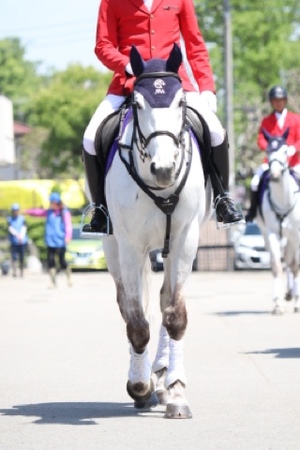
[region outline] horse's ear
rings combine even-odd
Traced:
[[[166,64],[166,70],[171,72],[178,73],[179,68],[182,62],[182,53],[179,46],[175,43],[174,42],[173,48],[170,54]]]
[[[283,134],[282,137],[286,140],[289,134],[290,129],[288,128],[290,127],[288,127]]]
[[[271,135],[266,129],[262,128],[262,132],[266,140],[269,142],[272,137]]]
[[[133,74],[137,77],[143,73],[145,64],[143,59],[139,52],[135,46],[132,46],[130,53],[130,62],[133,72]]]

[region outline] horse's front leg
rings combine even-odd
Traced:
[[[117,288],[117,299],[121,313],[126,323],[127,336],[130,343],[130,363],[128,375],[127,390],[128,394],[134,399],[134,406],[137,408],[148,408],[152,406],[156,406],[157,402],[154,390],[154,384],[151,377],[152,371],[147,348],[150,337],[150,333],[149,324],[145,317],[144,309],[142,300],[143,278],[142,272],[139,268],[133,269],[133,263],[134,259],[132,256],[131,263],[123,261],[120,267],[130,267],[126,274],[122,273],[122,283]],[[144,263],[136,267],[144,267]]]
[[[274,233],[269,233],[268,238],[270,254],[271,254],[271,266],[273,277],[273,301],[275,305],[272,314],[277,315],[281,315],[285,312],[284,295],[283,282],[282,278],[283,274],[281,246],[280,243],[280,238]]]
[[[285,297],[286,300],[289,301],[294,299],[294,313],[300,313],[299,288],[299,243],[298,236],[294,236],[294,238],[289,240],[286,247],[285,252],[285,260],[287,264],[286,272],[287,280],[287,289]]]
[[[166,408],[166,418],[191,418],[192,416],[187,400],[185,396],[186,380],[184,365],[184,343],[183,339],[187,325],[187,314],[185,300],[182,294],[181,289],[177,286],[169,304],[163,311],[163,326],[167,330],[169,337],[169,358],[167,370],[164,382],[168,392]]]

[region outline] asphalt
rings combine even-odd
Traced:
[[[188,381],[187,394],[193,418],[188,420],[172,420],[164,418],[164,407],[159,407],[148,412],[135,411],[126,392],[126,386],[129,357],[124,325],[117,307],[113,281],[108,273],[74,273],[72,287],[68,287],[64,276],[59,276],[57,289],[48,289],[48,275],[25,273],[24,279],[0,275],[0,450],[188,450],[300,450],[300,314],[293,314],[293,305],[288,303],[286,315],[279,317],[271,315],[272,280],[270,271],[235,272],[193,272],[186,286],[186,293],[189,322],[185,340],[185,362]],[[151,295],[154,299],[151,317],[151,339],[149,351],[153,358],[160,319],[158,295],[163,273],[153,273]]]

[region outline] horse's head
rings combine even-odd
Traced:
[[[153,59],[145,62],[136,48],[131,48],[130,61],[136,80],[133,93],[134,135],[133,144],[139,152],[143,162],[149,161],[141,169],[149,182],[161,188],[169,187],[174,183],[180,162],[180,149],[182,145],[185,115],[185,100],[178,72],[182,59],[180,48],[175,44],[167,60]]]
[[[281,175],[288,167],[288,146],[286,142],[289,132],[289,128],[280,136],[274,136],[269,133],[264,129],[262,131],[264,136],[268,143],[267,150],[266,148],[267,154],[271,181],[278,181]]]

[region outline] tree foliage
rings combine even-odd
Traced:
[[[58,72],[53,76],[48,85],[35,94],[31,105],[30,120],[31,125],[41,126],[48,130],[48,135],[42,146],[42,151],[40,158],[41,165],[47,167],[53,176],[62,175],[74,177],[82,175],[81,149],[84,130],[97,106],[105,95],[109,79],[108,75],[101,74],[91,67],[84,68],[79,65],[72,65],[62,72]]]

